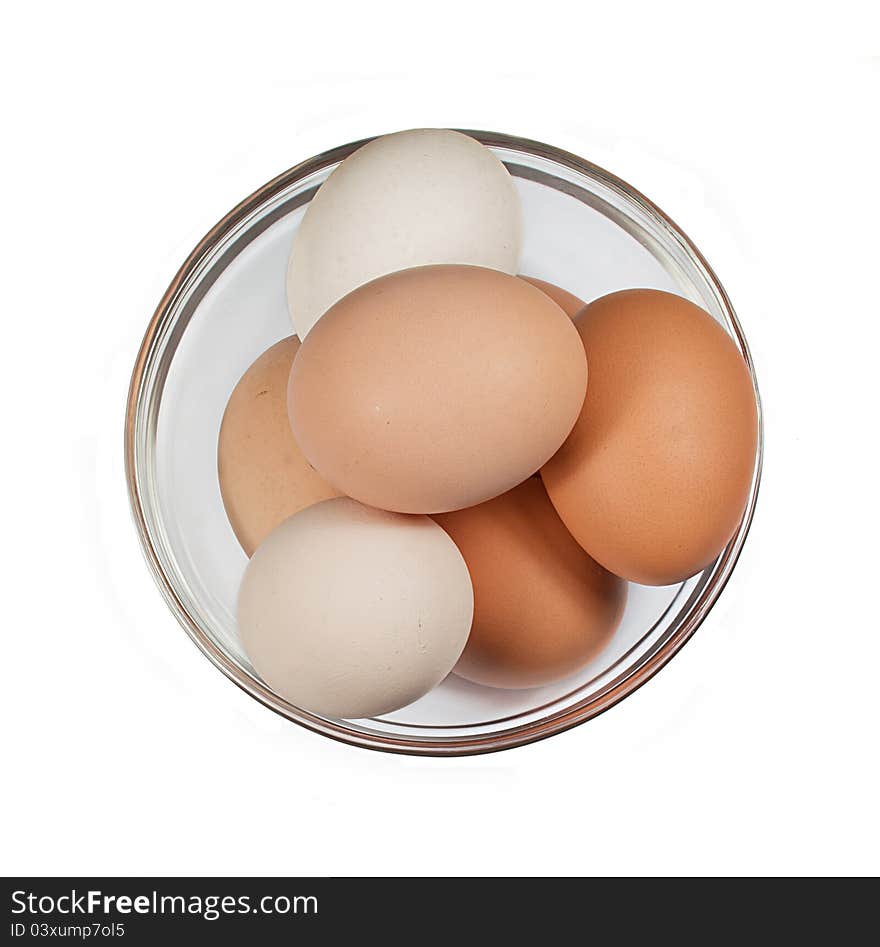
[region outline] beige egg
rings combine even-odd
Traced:
[[[521,275],[520,277],[538,288],[547,295],[555,302],[572,318],[584,307],[585,303],[572,293],[556,285],[535,277]]]
[[[287,276],[288,305],[296,333],[303,339],[322,315],[348,292],[380,276],[415,266],[449,263],[479,265],[515,274],[521,247],[522,214],[519,196],[510,174],[495,153],[466,134],[446,129],[413,129],[376,138],[357,149],[330,174],[308,206],[293,241]]]
[[[298,338],[290,337],[272,346],[254,362],[237,384],[227,405],[221,425],[218,447],[218,474],[223,502],[231,525],[246,554],[250,556],[267,535],[286,518],[311,504],[339,495],[308,463],[293,438],[287,414],[286,394],[291,365],[299,346]]]
[[[562,444],[579,414],[587,384],[587,365],[582,344],[570,319],[548,296],[522,279],[481,267],[445,265],[408,269],[377,279],[347,295],[324,315],[304,341],[291,370],[288,405],[292,428],[304,454],[327,481],[347,495],[379,508],[412,513],[442,512],[474,505],[512,488],[540,468]]]
[[[707,312],[679,296],[647,288],[612,293],[591,303],[574,319],[590,362],[590,382],[580,418],[566,443],[541,471],[546,489],[561,519],[583,548],[605,568],[633,582],[655,585],[673,584],[696,574],[716,558],[737,529],[743,515],[755,467],[758,432],[758,417],[753,385],[746,363],[729,335]]]
[[[246,568],[238,599],[238,626],[243,646],[254,667],[271,688],[294,705],[328,717],[357,718],[375,716],[401,708],[427,693],[452,670],[467,640],[473,612],[473,594],[467,567],[454,543],[437,523],[424,516],[408,516],[369,508],[347,498],[336,498],[308,507],[281,523],[259,547]]]
[[[626,599],[626,583],[599,566],[571,537],[550,502],[539,478],[530,478],[513,490],[475,507],[435,516],[436,521],[446,530],[464,556],[474,589],[474,620],[467,644],[454,673],[474,682],[496,687],[521,688],[548,684],[571,675],[597,656],[610,640],[621,619]]]

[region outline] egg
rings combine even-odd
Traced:
[[[249,367],[232,392],[221,423],[218,446],[218,476],[223,503],[232,528],[248,557],[270,532],[287,517],[309,505],[339,495],[308,463],[294,440],[288,420],[286,394],[291,365],[299,346],[298,338],[289,337],[270,347]]]
[[[521,276],[521,278],[535,286],[547,295],[555,302],[572,318],[584,307],[585,303],[580,299],[568,291],[558,286],[535,277]]]
[[[718,556],[741,522],[755,467],[759,419],[750,372],[732,339],[710,315],[686,299],[657,290],[635,289],[610,294],[589,304],[574,320],[590,362],[590,383],[580,416],[564,446],[542,469],[543,482],[562,521],[584,549],[605,568],[631,581],[650,585],[672,584],[698,573]]]
[[[244,649],[258,674],[278,694],[296,706],[327,717],[354,718],[370,717],[397,710],[424,695],[451,671],[466,644],[473,612],[473,592],[467,568],[456,546],[440,526],[427,517],[411,517],[368,508],[348,498],[333,498],[309,507],[282,522],[260,545],[247,566],[238,597],[238,629]]]
[[[538,470],[562,444],[577,419],[586,390],[587,366],[583,347],[572,322],[547,295],[523,280],[486,268],[454,265],[412,268],[377,279],[351,293],[329,310],[304,341],[292,367],[288,396],[290,423],[302,451],[319,473],[341,492],[370,505],[397,512],[434,513],[468,507],[505,492]]]
[[[343,161],[319,188],[295,234],[287,274],[287,300],[295,331],[302,339],[328,308],[357,287],[377,277],[409,267],[440,263],[458,263],[484,266],[515,274],[521,247],[522,215],[519,198],[508,170],[490,150],[466,134],[443,129],[418,129],[387,135],[368,142]]]
[[[473,682],[494,687],[521,688],[545,685],[573,674],[598,655],[611,638],[620,621],[626,600],[626,583],[601,567],[580,548],[562,523],[551,504],[539,478],[530,478],[509,492],[477,506],[434,517],[458,546],[468,567],[474,590],[474,615],[471,633],[464,651],[455,668],[455,673]]]

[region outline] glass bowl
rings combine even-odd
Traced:
[[[147,561],[168,604],[197,646],[224,674],[259,701],[294,722],[325,735],[357,746],[411,754],[450,756],[497,751],[548,737],[592,718],[624,698],[656,673],[694,633],[720,594],[735,565],[753,515],[760,477],[762,444],[760,436],[749,498],[739,529],[716,561],[700,574],[678,585],[658,589],[632,585],[621,626],[603,652],[578,674],[553,686],[515,691],[484,688],[452,676],[415,704],[381,718],[355,721],[324,718],[290,704],[259,680],[237,638],[234,614],[238,586],[247,561],[226,519],[218,484],[216,454],[219,427],[227,399],[240,376],[259,354],[292,331],[285,303],[286,263],[292,236],[317,189],[337,165],[363,143],[355,141],[298,164],[265,185],[222,218],[190,254],[163,297],[149,325],[133,371],[126,417],[125,450],[130,500]],[[744,356],[758,390],[745,337],[725,291],[696,247],[662,211],[629,185],[587,161],[544,144],[503,134],[467,131],[497,154],[510,170],[522,198],[524,215],[523,273],[556,283],[587,301],[623,287],[652,287],[676,292],[701,305],[726,329]]]

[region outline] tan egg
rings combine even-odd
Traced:
[[[656,290],[638,289],[614,293],[590,303],[575,320],[590,362],[590,383],[581,415],[569,439],[542,471],[545,488],[564,523],[586,551],[611,572],[633,581],[653,585],[673,584],[697,573],[716,558],[741,523],[757,456],[758,418],[753,386],[747,366],[731,338],[709,314],[683,298]]]
[[[571,321],[548,296],[519,278],[486,268],[458,265],[439,265],[409,269],[379,278],[355,290],[331,308],[310,331],[293,364],[288,397],[292,429],[305,455],[329,483],[365,504],[411,514],[441,512],[473,505],[505,492],[539,469],[564,441],[578,415],[586,388],[587,368],[583,347]]]
[[[468,567],[474,591],[474,619],[468,642],[454,672],[473,682],[496,687],[520,688],[544,685],[569,676],[593,659],[608,643],[621,619],[626,599],[626,583],[602,568],[582,550],[566,529],[551,504],[539,478],[531,478],[512,490],[479,506],[433,517],[455,541]]]
[[[520,278],[525,280],[535,286],[547,295],[555,302],[572,318],[584,307],[585,303],[580,299],[566,290],[553,284],[535,277],[521,275]]]
[[[250,556],[267,535],[288,516],[312,504],[339,495],[309,464],[297,446],[290,429],[286,404],[286,392],[291,365],[299,346],[299,340],[291,336],[272,346],[254,362],[237,384],[229,400],[221,425],[218,447],[218,471],[221,493],[230,524],[246,554]]]

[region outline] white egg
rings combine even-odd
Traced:
[[[521,244],[521,206],[512,178],[500,160],[488,148],[466,135],[445,129],[425,129],[400,132],[372,140],[343,161],[317,191],[295,236],[287,273],[287,300],[294,327],[301,340],[329,307],[359,286],[384,274],[419,265],[450,263],[479,265],[512,274],[517,273]]]
[[[329,717],[356,718],[371,717],[398,709],[426,694],[451,671],[467,642],[473,614],[473,592],[468,570],[456,546],[440,526],[428,517],[390,513],[362,505],[348,498],[334,498],[314,505],[285,520],[263,541],[248,564],[238,596],[238,628],[244,648],[256,671],[274,691],[296,706]]]

